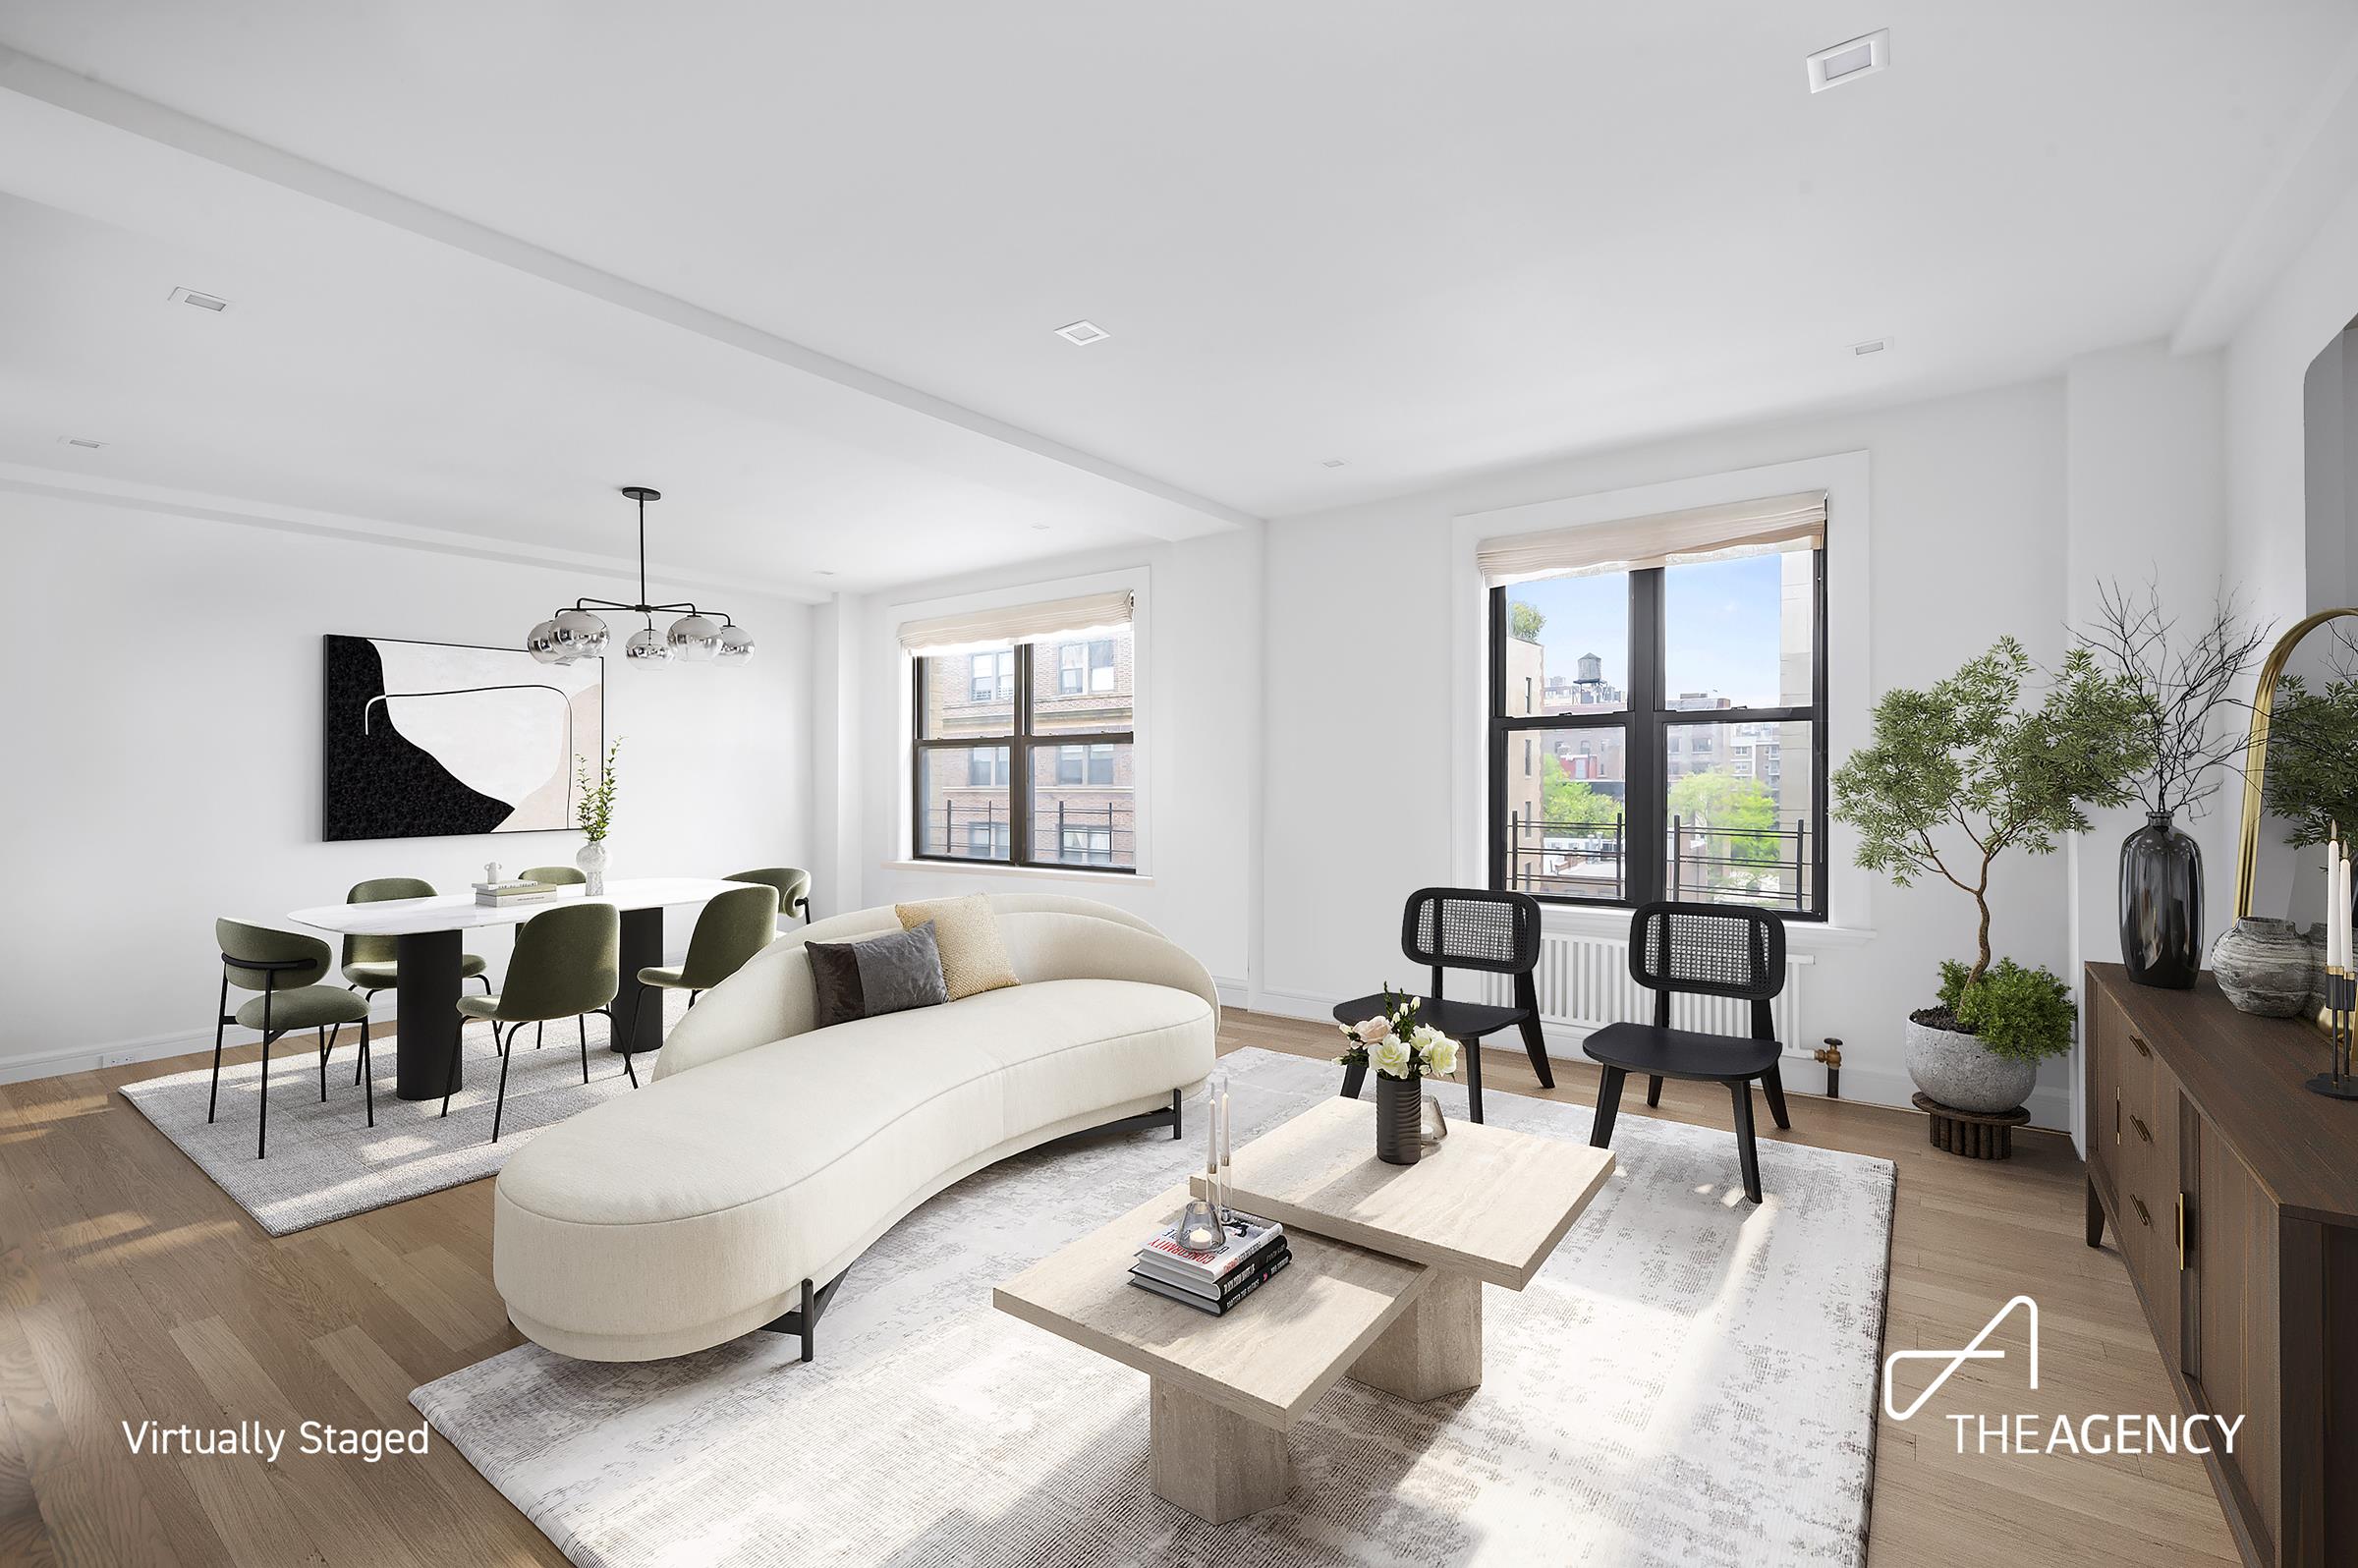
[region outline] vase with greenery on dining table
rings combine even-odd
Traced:
[[[580,792],[576,810],[578,823],[587,840],[575,858],[578,868],[585,874],[587,896],[597,897],[604,893],[604,873],[608,863],[607,838],[617,788],[616,759],[622,740],[618,736],[608,748],[593,776],[590,759],[577,756],[577,780]]]

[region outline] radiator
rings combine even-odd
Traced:
[[[1637,983],[1629,974],[1626,936],[1550,932],[1544,936],[1534,979],[1544,1024],[1584,1034],[1614,1021],[1652,1023],[1656,994]],[[1672,1027],[1709,1033],[1749,1036],[1752,1030],[1750,1002],[1725,997],[1678,995],[1672,997]],[[1809,1058],[1813,1043],[1805,1033],[1803,975],[1812,961],[1806,956],[1787,954],[1783,990],[1770,1004],[1774,1029],[1787,1056]],[[1511,978],[1485,974],[1480,999],[1505,1006],[1511,1001]]]

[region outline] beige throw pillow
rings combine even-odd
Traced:
[[[1018,983],[985,894],[896,904],[895,912],[905,931],[931,921],[949,1001]]]

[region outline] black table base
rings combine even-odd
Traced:
[[[454,1074],[453,1057],[459,1052],[460,1019],[456,1008],[461,993],[462,932],[454,929],[397,935],[397,1017],[396,1022],[397,1096],[404,1100],[439,1099],[447,1090],[463,1085],[463,1057]]]
[[[609,1049],[619,1052],[650,1052],[660,1047],[662,1032],[662,989],[639,984],[639,971],[663,964],[663,908],[654,907],[620,911],[619,991],[614,1008],[616,1022]]]

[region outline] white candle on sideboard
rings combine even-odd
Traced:
[[[2351,899],[2352,895],[2351,867],[2344,844],[2337,844],[2329,895],[2330,906],[2328,917],[2333,939],[2330,945],[2339,956],[2329,960],[2346,973],[2352,966]]]

